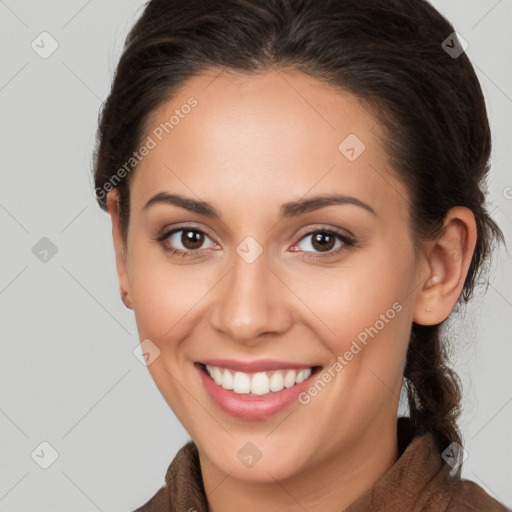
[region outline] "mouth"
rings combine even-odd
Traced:
[[[288,364],[284,365],[279,363],[250,365],[225,363],[209,364],[213,361],[194,363],[204,387],[211,400],[225,413],[242,419],[251,420],[264,419],[276,414],[291,406],[302,392],[308,388],[323,366],[292,365]],[[247,367],[253,366],[245,371],[239,370],[242,366]],[[274,366],[274,369],[262,369],[269,366]],[[257,366],[260,371],[250,371]]]
[[[283,368],[254,372],[242,371],[224,367],[201,363],[197,363],[205,374],[219,386],[226,390],[231,391],[237,394],[242,394],[252,396],[264,396],[271,393],[276,393],[293,387],[301,383],[320,370],[321,366]]]

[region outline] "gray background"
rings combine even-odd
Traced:
[[[167,466],[188,437],[157,390],[147,370],[132,353],[138,342],[133,313],[124,307],[119,296],[109,218],[95,203],[90,170],[99,107],[106,97],[126,33],[141,12],[143,1],[55,0],[51,2],[0,0],[1,46],[0,89],[1,169],[0,218],[3,242],[0,281],[1,348],[0,389],[1,462],[0,467],[0,512],[43,511],[130,511],[145,502],[162,486]],[[483,288],[464,316],[453,321],[450,333],[457,348],[455,363],[464,384],[464,411],[461,420],[468,455],[462,474],[508,505],[512,505],[512,444],[509,433],[512,422],[512,388],[510,381],[512,350],[509,321],[512,314],[512,268],[509,255],[501,248],[493,266],[494,277],[485,295]],[[486,97],[494,139],[493,167],[489,185],[490,210],[511,244],[512,190],[510,123],[512,116],[512,0],[433,2],[469,43],[467,52],[476,69]],[[30,45],[45,30],[58,42],[58,49],[44,60]],[[42,253],[32,249],[45,236],[58,248],[41,262]],[[48,470],[39,466],[51,458],[51,450],[39,445],[46,440],[59,454]],[[45,36],[45,52],[52,42]]]

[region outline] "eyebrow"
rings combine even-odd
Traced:
[[[291,218],[299,216],[309,212],[333,205],[338,205],[351,204],[362,208],[378,217],[376,211],[369,205],[354,197],[340,194],[332,194],[328,195],[315,196],[307,199],[301,199],[285,203],[281,206],[280,213],[280,218]],[[142,209],[143,211],[156,204],[167,204],[177,206],[192,212],[221,220],[222,218],[212,205],[207,202],[185,197],[178,194],[173,194],[165,192],[160,192],[149,199]]]

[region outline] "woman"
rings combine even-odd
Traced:
[[[358,511],[501,511],[507,509],[475,483],[460,478],[465,453],[457,423],[461,400],[458,376],[448,367],[442,326],[456,306],[469,299],[495,240],[503,240],[502,232],[487,213],[482,187],[488,171],[491,142],[484,100],[476,75],[452,26],[429,4],[421,0],[257,0],[175,1],[151,0],[130,33],[100,120],[94,170],[97,202],[111,215],[118,276],[123,303],[134,311],[146,364],[159,390],[192,439],[170,464],[165,485],[139,511],[339,510]],[[402,385],[408,394],[409,416],[396,419]]]

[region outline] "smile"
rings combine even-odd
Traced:
[[[227,360],[211,360],[194,363],[202,385],[212,402],[228,415],[247,420],[261,420],[274,415],[290,407],[294,403],[298,403],[299,394],[310,386],[317,373],[321,370],[322,366],[311,366],[294,363],[282,363],[275,361],[261,361],[253,363],[239,363]]]

